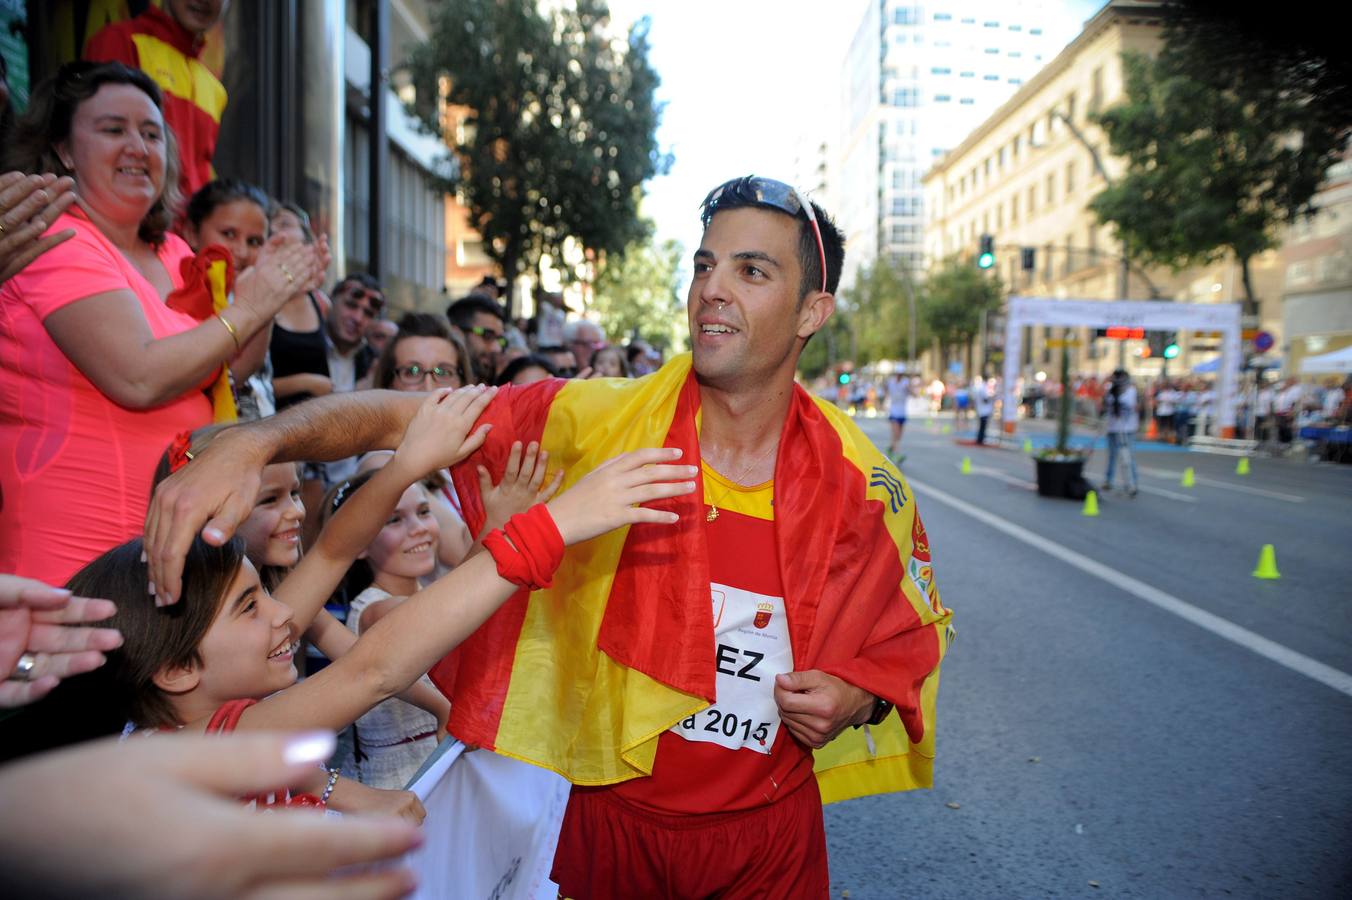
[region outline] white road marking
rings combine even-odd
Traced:
[[[1097,577],[1134,596],[1291,670],[1352,697],[1352,675],[1311,658],[1156,588],[1122,572],[927,484],[908,479],[913,489],[926,496],[953,508],[1019,541],[1044,552],[1086,573]]]
[[[1197,503],[1197,497],[1158,488],[1144,484],[1138,484],[1139,491],[1184,502]]]
[[[1198,475],[1195,478],[1196,483],[1285,501],[1295,503],[1304,503],[1307,498],[1296,495],[1222,481]],[[1182,473],[1169,470],[1141,466],[1140,471],[1156,477],[1167,478],[1177,483],[1181,479]]]
[[[1028,490],[1036,490],[1036,482],[1022,479],[995,468],[973,465],[972,473],[994,478]]]

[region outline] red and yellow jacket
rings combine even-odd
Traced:
[[[714,639],[701,488],[666,504],[682,516],[677,526],[639,524],[569,548],[550,589],[516,595],[431,674],[453,703],[449,730],[462,740],[553,769],[577,784],[604,785],[651,774],[659,735],[671,725],[713,702],[715,689]],[[897,710],[867,739],[864,730],[849,729],[814,756],[824,801],[931,785],[938,666],[951,638],[951,613],[942,606],[934,584],[928,542],[909,489],[899,472],[844,415],[796,386],[780,443],[775,478],[775,529],[785,590],[796,669],[821,669],[893,702]],[[484,522],[475,466],[481,464],[499,478],[512,442],[538,440],[569,485],[600,463],[624,451],[651,446],[681,446],[685,463],[698,463],[699,389],[686,354],[641,380],[552,381],[501,390],[480,421],[494,424],[485,445],[451,473],[472,533]]]
[[[84,51],[84,58],[91,61],[116,61],[144,71],[159,85],[165,96],[164,116],[177,141],[181,166],[180,186],[185,204],[195,191],[213,179],[212,163],[222,114],[227,102],[227,92],[219,80],[200,60],[201,45],[194,36],[158,7],[152,6],[134,18],[110,24],[89,39]]]

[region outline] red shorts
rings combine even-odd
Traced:
[[[552,874],[562,897],[578,900],[621,900],[625,898],[799,898],[821,899],[829,896],[829,877],[821,801],[815,778],[810,778],[802,787],[769,806],[740,812],[699,815],[667,815],[642,810],[603,789],[573,789],[564,819]]]

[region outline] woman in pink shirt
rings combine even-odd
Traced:
[[[167,307],[164,299],[184,282],[179,264],[193,254],[182,240],[167,232],[176,204],[177,164],[172,135],[164,125],[160,90],[146,74],[118,64],[71,63],[34,91],[30,110],[17,128],[10,162],[28,173],[48,172],[72,177],[81,203],[56,219],[49,231],[73,230],[74,236],[45,253],[0,287],[0,570],[59,585],[92,558],[141,531],[156,461],[177,433],[209,423],[213,410],[203,391],[265,325],[298,283],[319,283],[327,254],[295,243],[271,243],[254,268],[236,280],[234,305],[203,322]]]

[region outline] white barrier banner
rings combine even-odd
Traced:
[[[558,890],[548,878],[569,793],[569,782],[552,772],[480,749],[466,754],[462,743],[449,739],[441,744],[408,786],[426,806],[425,844],[405,859],[420,881],[415,897],[425,900],[555,900]]]

